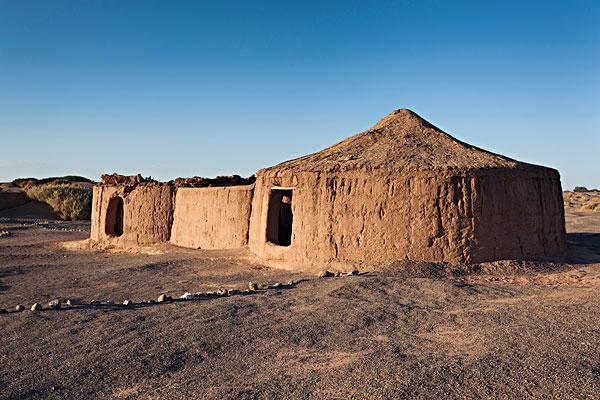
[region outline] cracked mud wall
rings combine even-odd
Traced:
[[[253,190],[253,185],[247,186],[216,187],[202,188],[178,188],[176,196],[173,228],[171,238],[171,243],[182,247],[208,249],[218,249],[239,248],[247,245]]]
[[[91,239],[97,242],[109,242],[117,246],[146,245],[167,242],[170,237],[173,218],[173,207],[175,192],[175,188],[168,185],[141,185],[133,188],[124,186],[95,186],[93,190]],[[108,235],[106,227],[109,201],[120,196],[123,200],[123,232],[121,236]]]
[[[559,254],[564,246],[564,219],[562,208],[560,181],[556,171],[545,168],[533,168],[527,171],[497,170],[476,173],[471,176],[459,176],[418,172],[403,176],[360,172],[330,173],[300,173],[268,171],[257,175],[249,241],[250,249],[265,260],[298,262],[307,261],[346,260],[391,261],[401,259],[453,262],[477,262],[497,259],[542,257]],[[294,216],[292,244],[286,248],[266,241],[267,208],[270,190],[274,187],[294,187],[292,210]]]

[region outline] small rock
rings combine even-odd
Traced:
[[[17,305],[15,308],[16,311],[19,312],[24,310],[26,308],[22,305]]]
[[[229,296],[236,295],[240,293],[240,291],[236,289],[228,289],[227,294]]]
[[[291,280],[285,283],[287,284],[284,285],[288,286],[292,286],[296,283],[292,280]]]
[[[182,299],[186,299],[185,300],[191,299],[193,298],[193,294],[189,292],[187,292],[185,293],[178,298]]]
[[[106,301],[106,304],[109,305],[114,305],[114,301],[113,301],[109,299],[109,300]]]
[[[256,284],[251,281],[249,281],[248,284],[248,289],[251,291],[256,291],[257,289],[257,288]]]
[[[154,304],[157,303],[153,300],[147,300],[146,303],[149,304]]]
[[[123,306],[127,307],[133,304],[134,303],[130,300],[128,299],[122,302]]]
[[[0,310],[0,314],[4,314],[9,312],[5,309],[3,308],[2,308]]]
[[[340,271],[336,271],[334,275],[336,277],[340,277],[341,276],[341,272]]]
[[[156,301],[160,303],[165,302],[171,299],[170,296],[164,295],[166,294],[161,294]]]
[[[273,284],[269,287],[273,288],[277,288],[281,286],[281,283],[279,282],[277,282]]]
[[[48,305],[51,309],[60,309],[61,307],[61,303],[59,299],[56,299],[49,302]]]
[[[90,301],[91,306],[92,305],[96,305],[99,304],[99,301],[94,299]]]
[[[228,293],[227,289],[219,289],[216,294],[220,296],[228,295],[226,294]]]
[[[66,301],[66,305],[68,306],[72,306],[74,303],[71,299],[67,299]]]
[[[330,277],[334,275],[329,271],[325,270],[324,270],[319,272],[318,275],[319,278]]]
[[[359,273],[359,271],[355,269],[354,269],[346,274],[348,275],[346,276],[357,276]]]
[[[31,306],[31,311],[35,312],[43,310],[42,309],[42,305],[38,303],[36,303]]]

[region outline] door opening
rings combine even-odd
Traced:
[[[282,246],[288,246],[291,244],[293,219],[292,206],[292,189],[272,189],[269,201],[267,220],[267,241]]]
[[[114,197],[109,200],[106,217],[105,231],[107,235],[113,236],[117,237],[123,235],[123,215],[124,217],[123,199],[120,197]]]

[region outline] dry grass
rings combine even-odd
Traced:
[[[591,211],[600,212],[600,192],[594,191],[587,192],[563,192],[564,206],[570,208],[574,208],[585,211]]]
[[[26,189],[27,196],[33,199],[48,204],[63,220],[78,220],[89,219],[91,214],[92,190],[76,184],[50,184],[46,185],[31,186]]]
[[[593,200],[581,206],[582,209],[587,210],[595,211],[600,212],[600,200]]]

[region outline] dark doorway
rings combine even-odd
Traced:
[[[120,197],[114,197],[109,200],[106,217],[105,231],[107,235],[114,236],[121,236],[123,233],[123,215],[124,217],[123,199]]]
[[[272,189],[269,201],[269,205],[267,219],[267,241],[282,246],[287,246],[291,245],[292,233],[293,216],[292,209],[292,190],[288,189]]]

